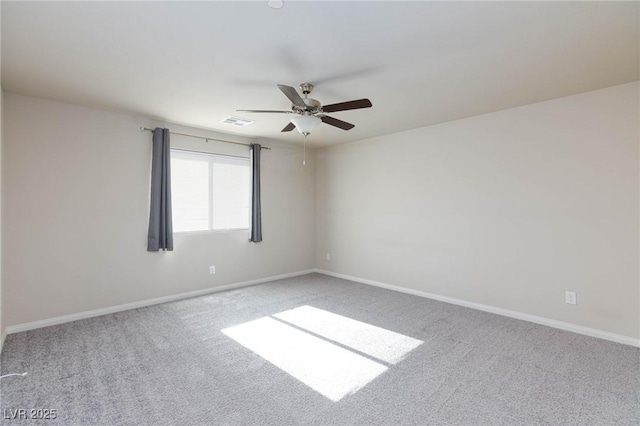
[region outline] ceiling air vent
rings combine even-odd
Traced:
[[[239,127],[242,127],[250,124],[254,122],[254,120],[232,116],[229,116],[229,117],[222,121],[222,123],[223,123]]]

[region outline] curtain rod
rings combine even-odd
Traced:
[[[170,134],[202,139],[208,142],[209,140],[214,141],[226,143],[240,145],[249,146],[252,144],[246,143],[229,141],[220,139],[213,138],[194,135],[175,132],[170,132]],[[144,127],[139,127],[140,131],[149,131],[153,132],[155,130],[150,128]],[[266,149],[270,151],[271,147],[265,146],[261,146],[261,149]]]

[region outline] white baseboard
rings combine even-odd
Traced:
[[[569,323],[496,307],[444,296],[375,281],[333,272],[328,270],[316,269],[315,272],[347,280],[423,297],[448,303],[496,314],[543,325],[592,337],[599,338],[631,346],[640,347],[640,339],[635,338],[577,325]]]
[[[0,330],[0,355],[2,354],[2,350],[7,333],[7,332],[6,328],[5,330]]]
[[[239,288],[276,280],[303,275],[315,272],[314,269],[300,271],[247,281],[216,287],[193,291],[150,299],[103,308],[87,311],[41,320],[10,326],[7,327],[0,343],[0,350],[6,334],[11,334],[70,322],[93,317],[134,309],[168,302]]]
[[[636,347],[640,347],[640,339],[630,337],[533,315],[435,294],[338,273],[320,269],[311,269],[300,271],[221,286],[150,299],[104,308],[15,325],[9,326],[0,334],[0,354],[7,335],[11,334],[108,314],[184,299],[276,280],[303,275],[315,272],[351,281],[427,298],[483,311],[543,325],[572,332]]]

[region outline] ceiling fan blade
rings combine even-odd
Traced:
[[[283,113],[288,114],[292,113],[292,111],[274,110],[237,110],[235,111],[242,112],[261,113]]]
[[[334,112],[372,107],[372,103],[367,99],[361,99],[357,100],[326,105],[322,107],[323,112]]]
[[[277,86],[293,104],[302,108],[306,108],[307,107],[303,100],[298,93],[295,88],[289,86],[278,84]]]
[[[355,125],[329,116],[320,116],[321,120],[325,123],[344,130],[349,130],[355,127]]]
[[[282,132],[288,132],[292,131],[295,127],[295,125],[291,122],[285,126],[281,131]]]

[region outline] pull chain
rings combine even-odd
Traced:
[[[302,163],[304,167],[306,164],[306,139],[308,134],[306,133],[304,133],[303,151],[303,161]]]

